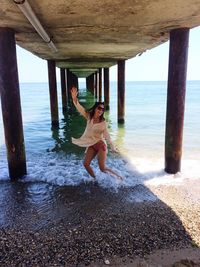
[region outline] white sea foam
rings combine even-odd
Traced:
[[[122,187],[133,187],[139,185],[155,185],[153,186],[162,185],[180,185],[191,179],[200,180],[200,174],[197,160],[182,160],[182,173],[178,173],[174,175],[167,174],[163,169],[163,160],[146,158],[136,158],[129,156],[129,158],[117,155],[117,156],[109,155],[107,162],[108,167],[115,171],[124,178],[122,181],[109,174],[102,173],[98,167],[97,161],[92,162],[92,166],[96,174],[96,179],[99,185],[104,188],[109,188],[115,190],[117,190]],[[93,181],[84,168],[82,164],[82,158],[78,157],[75,155],[68,155],[60,153],[50,152],[52,153],[36,154],[27,154],[27,165],[28,173],[24,178],[24,182],[33,181],[31,182],[40,181],[45,182],[60,186],[68,185],[75,186],[81,183],[87,183]],[[6,158],[1,156],[0,163],[0,181],[9,180]]]

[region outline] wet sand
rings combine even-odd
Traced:
[[[200,206],[199,193],[200,187],[198,181],[194,182],[187,181],[184,185],[152,185],[147,187],[140,185],[130,188],[121,188],[117,192],[102,188],[97,184],[90,183],[72,187],[67,186],[61,187],[43,183],[24,183],[20,182],[14,183],[4,182],[0,183],[0,266],[30,266],[38,267],[65,266],[69,267],[78,266],[174,266],[196,266],[200,266],[200,254],[199,250],[200,240]]]

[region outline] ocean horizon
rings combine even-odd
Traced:
[[[166,111],[167,81],[126,81],[125,106],[125,125],[118,125],[117,120],[117,82],[111,80],[110,85],[110,110],[104,114],[109,124],[109,129],[112,139],[119,149],[119,155],[108,153],[108,165],[122,175],[125,179],[121,184],[117,181],[108,175],[100,172],[96,162],[92,163],[97,173],[97,180],[102,187],[116,189],[121,186],[133,186],[137,184],[160,183],[178,183],[185,179],[198,179],[200,175],[198,167],[198,161],[200,154],[200,141],[199,137],[200,129],[200,108],[199,104],[200,92],[200,81],[187,81],[184,128],[183,145],[182,166],[181,173],[174,175],[169,175],[164,172],[164,151]],[[20,83],[21,101],[28,174],[24,177],[24,181],[39,181],[54,184],[61,186],[66,185],[77,185],[83,182],[92,181],[82,165],[82,161],[84,156],[84,150],[76,146],[71,143],[71,137],[79,137],[83,131],[85,126],[85,121],[72,107],[67,110],[66,114],[62,114],[61,91],[59,82],[57,86],[59,109],[59,129],[55,130],[51,130],[50,108],[48,83],[27,83]],[[3,129],[2,115],[0,112],[0,181],[9,181],[7,165],[6,153]],[[79,82],[79,98],[81,103],[87,107],[91,106],[94,101],[94,97],[85,88],[86,86],[84,82]]]

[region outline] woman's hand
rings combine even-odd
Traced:
[[[77,88],[73,86],[71,89],[71,92],[72,100],[76,102],[78,93]]]
[[[114,147],[110,150],[114,153],[119,153],[119,149],[116,147]]]

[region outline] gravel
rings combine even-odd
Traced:
[[[101,188],[97,185],[82,185],[75,187],[55,187],[40,183],[20,184],[6,184],[1,185],[0,244],[0,266],[5,267],[23,266],[38,267],[65,266],[69,267],[78,266],[87,266],[99,262],[109,266],[115,257],[134,259],[139,256],[145,258],[145,256],[157,250],[164,249],[174,249],[198,247],[200,243],[200,224],[199,220],[200,210],[199,201],[188,199],[187,194],[183,188],[179,187],[179,195],[174,187],[166,186],[152,187],[148,190],[156,196],[155,201],[127,202],[127,195],[135,192],[137,188],[122,188],[117,193]],[[36,192],[40,192],[40,199],[33,202],[33,194],[35,199]],[[144,186],[140,185],[137,190],[141,192]],[[184,200],[180,201],[179,197],[185,195]]]

